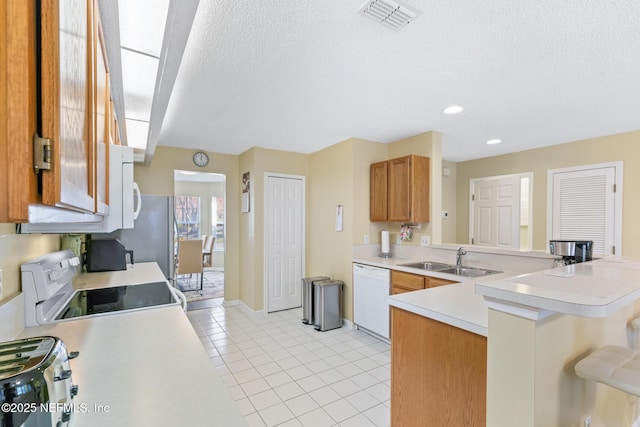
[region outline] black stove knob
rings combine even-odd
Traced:
[[[71,377],[72,371],[70,370],[63,370],[59,375],[54,377],[54,381],[58,381],[65,380]]]
[[[80,351],[73,351],[68,354],[68,359],[74,359],[78,357],[80,353],[78,352]]]
[[[61,419],[63,423],[65,423],[69,422],[71,413],[69,412],[71,411],[63,411]]]
[[[70,393],[72,398],[76,396],[78,393],[78,385],[72,385],[70,389]]]

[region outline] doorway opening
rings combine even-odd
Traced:
[[[530,171],[526,173],[478,178],[470,180],[470,193],[471,197],[469,217],[469,241],[472,245],[493,246],[526,251],[531,250],[533,231],[532,223],[533,203],[531,196],[533,192],[533,175]]]
[[[179,170],[174,170],[174,250],[176,263],[178,263],[181,242],[188,240],[200,240],[202,244],[202,252],[196,255],[202,272],[180,274],[179,264],[176,265],[176,286],[187,296],[188,310],[209,307],[214,299],[216,304],[221,304],[224,298],[224,279],[226,223],[225,182],[225,175],[221,174]],[[201,270],[199,264],[195,270]]]

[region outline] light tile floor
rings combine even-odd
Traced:
[[[250,426],[358,426],[388,426],[390,422],[390,345],[368,334],[345,327],[325,332],[319,332],[301,322],[302,309],[288,310],[267,315],[251,312],[238,306],[219,306],[188,312],[187,316],[239,408]]]

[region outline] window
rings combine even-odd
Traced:
[[[177,229],[178,239],[198,239],[200,236],[200,197],[196,196],[187,196],[175,195],[175,218]]]

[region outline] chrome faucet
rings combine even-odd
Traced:
[[[456,261],[456,266],[457,268],[461,268],[462,266],[462,256],[466,255],[466,250],[462,247],[461,247],[457,250]]]

